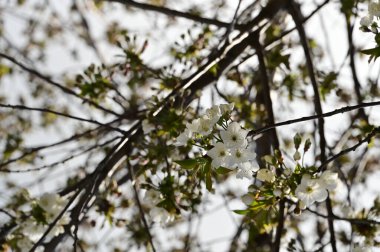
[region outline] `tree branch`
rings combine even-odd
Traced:
[[[313,62],[311,56],[310,50],[307,39],[306,33],[302,23],[303,17],[300,7],[294,0],[289,0],[289,6],[288,10],[292,17],[294,21],[300,38],[301,44],[303,48],[306,59],[306,63],[310,80],[313,88],[314,94],[314,104],[316,112],[319,116],[323,114],[320,96],[317,81],[315,75]],[[318,130],[320,141],[320,159],[322,163],[326,161],[326,142],[324,130],[324,120],[321,116],[318,120]],[[332,250],[333,252],[337,252],[336,243],[335,232],[334,230],[333,219],[328,218],[328,223],[330,234],[330,239]],[[326,205],[327,209],[329,215],[333,214],[332,211],[332,207],[330,198],[328,197],[326,201]]]
[[[179,17],[183,18],[204,24],[214,25],[218,27],[228,28],[230,25],[229,23],[221,21],[214,19],[205,18],[200,16],[185,12],[182,12],[164,7],[144,3],[140,3],[132,0],[105,0],[103,1],[110,2],[115,2],[119,3],[136,8],[148,11],[151,11],[155,12],[169,16],[175,17]]]
[[[367,219],[362,219],[350,218],[340,217],[336,215],[328,216],[330,215],[324,215],[308,208],[306,210],[320,217],[328,219],[330,218],[336,220],[346,221],[351,223],[354,224],[374,225],[380,225],[380,222],[375,220]]]
[[[325,170],[327,165],[331,162],[344,155],[352,151],[354,151],[361,145],[366,142],[369,142],[373,136],[374,137],[376,134],[380,134],[380,127],[376,127],[378,128],[374,128],[365,138],[361,139],[358,143],[351,147],[343,150],[337,154],[331,157],[321,164],[318,169],[319,172]]]
[[[40,108],[30,107],[22,105],[0,104],[0,107],[7,108],[9,108],[17,110],[21,110],[38,111],[44,113],[48,113],[72,119],[79,121],[91,123],[106,127],[107,128],[117,131],[125,135],[126,131],[110,126],[112,125],[102,123],[92,119],[88,119],[75,116],[66,113],[60,112],[45,108]]]
[[[266,126],[258,129],[249,131],[248,135],[250,136],[254,136],[265,132],[271,129],[281,126],[288,125],[301,122],[317,119],[321,117],[330,117],[337,114],[344,113],[366,107],[378,106],[380,105],[380,101],[374,101],[376,102],[372,102],[364,103],[356,105],[343,107],[330,112],[324,113],[320,115],[316,115],[303,117],[295,119],[285,121]]]
[[[12,62],[18,66],[22,69],[37,77],[42,80],[43,80],[47,83],[56,87],[65,93],[75,97],[81,100],[85,103],[87,103],[97,108],[98,109],[110,114],[120,117],[121,115],[118,114],[111,110],[107,109],[96,103],[91,100],[81,96],[75,92],[68,88],[54,81],[47,76],[44,75],[36,70],[26,66],[12,57],[0,52],[0,57],[4,58]]]
[[[135,200],[137,204],[140,214],[141,222],[142,220],[145,229],[148,235],[149,241],[149,242],[152,248],[152,251],[154,252],[156,251],[153,240],[152,234],[151,234],[149,226],[145,217],[145,214],[139,198],[139,197],[135,181],[133,181],[132,184],[133,189],[134,193]],[[131,175],[131,179],[134,180],[135,178],[133,169],[131,166],[131,165],[127,160],[127,166],[128,170]]]

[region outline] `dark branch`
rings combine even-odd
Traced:
[[[39,112],[46,113],[54,114],[60,116],[72,119],[79,121],[91,123],[106,127],[124,134],[126,133],[126,131],[110,126],[112,125],[102,123],[92,119],[88,119],[75,116],[66,113],[60,112],[45,108],[40,108],[30,107],[22,105],[1,104],[0,104],[0,107],[13,109],[20,110],[39,111]]]
[[[371,140],[371,138],[380,133],[380,127],[376,127],[378,128],[374,128],[371,133],[368,134],[365,138],[361,139],[358,143],[351,147],[343,150],[337,154],[331,157],[321,164],[319,168],[318,167],[318,171],[322,171],[326,169],[326,167],[329,163],[346,154],[352,151],[355,151],[358,147],[364,143],[369,143]]]
[[[47,76],[44,75],[36,70],[29,67],[18,61],[14,58],[5,54],[0,52],[0,57],[6,58],[7,59],[12,62],[18,66],[22,69],[26,71],[44,81],[47,83],[56,87],[65,93],[75,97],[81,100],[85,103],[87,103],[97,108],[98,109],[110,114],[120,117],[121,115],[118,114],[113,111],[110,110],[105,108],[94,102],[93,101],[81,96],[75,92],[61,84],[58,83],[54,81]]]
[[[103,1],[110,2],[115,2],[123,4],[127,6],[133,7],[148,11],[151,11],[163,14],[168,16],[175,17],[179,17],[187,19],[204,24],[214,25],[218,27],[222,27],[227,28],[231,25],[228,23],[224,22],[214,19],[205,18],[200,16],[185,12],[182,12],[164,7],[144,3],[140,3],[132,0],[105,0]]]
[[[343,107],[339,109],[319,115],[316,115],[303,117],[296,119],[289,120],[277,123],[260,128],[256,130],[251,130],[248,135],[252,136],[257,135],[261,133],[263,133],[271,129],[281,126],[288,125],[301,122],[317,119],[321,117],[329,117],[337,114],[344,113],[366,107],[378,106],[380,105],[380,101],[375,101],[377,102],[372,102],[364,103],[356,105]]]

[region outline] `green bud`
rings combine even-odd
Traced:
[[[305,141],[304,148],[304,152],[306,152],[310,149],[311,143],[310,139],[308,139]]]
[[[298,149],[301,143],[302,139],[301,135],[298,133],[297,132],[293,139],[294,143],[296,149]]]

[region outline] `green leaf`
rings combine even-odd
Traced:
[[[245,209],[247,210],[233,210],[233,212],[237,213],[235,214],[246,215],[248,212],[249,214],[249,209]]]
[[[194,169],[197,165],[203,166],[208,163],[208,159],[207,158],[199,157],[198,158],[192,159],[179,160],[175,160],[174,162],[180,165],[182,168],[187,169]]]
[[[380,57],[380,46],[377,47],[369,49],[362,50],[361,53],[368,55],[370,55],[370,57],[368,61],[370,63],[372,60],[372,58],[375,62],[377,58]]]
[[[213,191],[212,190],[212,185],[211,168],[211,163],[209,162],[208,161],[205,165],[205,171],[206,179],[205,177],[206,187],[209,192]]]
[[[37,222],[37,223],[48,224],[45,215],[45,210],[37,204],[35,204],[32,209],[31,214]]]
[[[174,162],[180,165],[182,167],[180,168],[187,169],[191,169],[195,168],[198,163],[197,164],[197,160],[193,159],[187,159],[185,160],[175,160]]]
[[[267,204],[267,202],[265,201],[253,201],[251,204],[249,209],[253,211],[256,211],[266,206]]]
[[[220,174],[224,175],[222,174],[227,174],[231,172],[233,170],[224,167],[220,167],[215,170],[216,172],[216,173]]]

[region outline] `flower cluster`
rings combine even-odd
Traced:
[[[26,214],[31,216],[29,218],[21,220],[18,228],[11,234],[6,239],[13,240],[17,240],[17,248],[21,251],[29,251],[33,245],[33,243],[37,242],[42,236],[46,230],[49,224],[53,222],[60,213],[66,204],[66,200],[65,200],[57,194],[51,193],[45,193],[38,199],[33,202],[32,206],[32,210]],[[64,225],[68,224],[70,220],[68,215],[64,214],[53,228],[49,234],[47,238],[51,238],[60,234],[64,232]]]
[[[311,205],[315,202],[321,202],[327,199],[328,194],[327,190],[332,190],[336,188],[338,179],[338,174],[330,171],[326,171],[318,178],[314,178],[309,174],[303,174],[301,182],[296,188],[295,193],[296,197],[300,200],[300,208],[304,209],[305,208]]]
[[[250,210],[255,211],[259,209],[264,208],[276,203],[281,198],[285,198],[294,203],[293,207],[295,213],[300,213],[300,210],[310,206],[316,202],[323,202],[328,196],[328,192],[333,190],[337,187],[338,181],[338,174],[330,171],[325,171],[320,174],[320,170],[315,166],[306,167],[303,163],[305,154],[311,148],[311,141],[308,139],[304,142],[302,155],[300,148],[302,141],[301,135],[297,133],[294,137],[295,152],[293,156],[293,160],[295,164],[294,168],[287,165],[280,150],[275,150],[274,155],[267,155],[263,157],[264,167],[258,170],[256,174],[256,180],[254,184],[249,186],[248,193],[242,196],[242,201],[249,206],[248,210],[243,211],[243,214]]]
[[[163,224],[170,222],[174,220],[174,215],[170,214],[167,210],[161,207],[157,207],[157,204],[161,202],[163,198],[162,194],[159,191],[152,189],[147,191],[146,192],[143,199],[143,204],[151,209],[149,213],[149,215],[151,218],[153,222],[155,222]]]
[[[238,169],[237,178],[252,178],[253,172],[259,170],[250,162],[256,158],[255,153],[249,149],[247,138],[248,131],[242,128],[239,123],[230,120],[230,115],[235,104],[222,104],[220,105],[216,105],[206,110],[206,114],[186,125],[186,129],[177,137],[176,146],[182,146],[186,145],[191,141],[198,138],[206,138],[211,136],[212,142],[206,146],[201,146],[207,149],[207,155],[212,159],[211,166],[214,168],[224,167],[230,169]]]
[[[360,21],[360,25],[367,28],[370,27],[370,29],[373,33],[377,33],[378,31],[377,32],[378,25],[374,20],[375,17],[379,18],[380,16],[380,3],[377,1],[373,1],[371,0],[368,4],[368,13],[366,16],[362,17]]]

